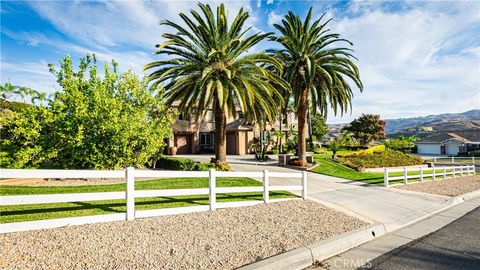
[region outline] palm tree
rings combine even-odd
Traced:
[[[292,89],[297,112],[298,124],[298,150],[299,160],[306,162],[307,115],[310,101],[314,111],[326,116],[329,103],[335,114],[339,112],[343,115],[351,106],[351,101],[353,97],[353,92],[347,80],[348,77],[362,92],[363,87],[359,77],[358,67],[352,62],[352,58],[356,59],[351,53],[353,49],[334,46],[342,42],[353,45],[350,41],[340,38],[340,34],[332,33],[325,27],[330,21],[321,22],[325,14],[311,24],[312,7],[310,8],[304,21],[290,11],[282,20],[282,25],[274,24],[274,26],[282,35],[270,38],[281,44],[283,48],[271,51],[276,57],[284,62],[283,76],[289,83]]]
[[[250,28],[242,29],[249,14],[241,9],[231,24],[227,23],[227,14],[223,4],[217,7],[216,16],[209,5],[198,3],[201,13],[191,10],[191,17],[181,13],[179,15],[185,24],[185,27],[168,20],[160,23],[174,29],[175,33],[166,33],[162,35],[166,40],[157,46],[156,54],[172,56],[168,59],[159,60],[146,65],[144,70],[155,70],[148,75],[148,80],[153,81],[155,85],[165,82],[165,92],[166,103],[171,106],[174,101],[179,101],[179,110],[186,113],[194,113],[197,119],[205,114],[208,109],[213,108],[215,124],[215,157],[217,161],[226,162],[226,116],[236,116],[236,109],[240,108],[246,120],[253,123],[266,121],[271,122],[275,119],[281,96],[273,85],[281,85],[288,88],[288,84],[279,76],[268,71],[264,66],[268,64],[281,68],[281,63],[273,57],[260,53],[247,54],[249,49],[271,35],[271,33],[257,33],[246,37]]]

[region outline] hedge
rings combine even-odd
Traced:
[[[386,150],[382,152],[375,152],[371,154],[366,154],[366,153],[344,156],[343,158],[339,158],[339,162],[347,166],[357,170],[364,168],[396,167],[401,166],[418,165],[424,163],[424,160],[419,157],[412,156],[398,151]]]
[[[192,171],[196,169],[196,162],[193,160],[188,158],[178,157],[168,157],[162,156],[157,160],[155,168],[158,169],[168,170],[187,171]]]

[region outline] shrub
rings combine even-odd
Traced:
[[[211,163],[197,163],[195,166],[195,170],[198,171],[209,171],[210,168],[213,168],[214,165]]]
[[[230,171],[232,170],[229,164],[225,162],[216,162],[215,164],[214,162],[215,169],[219,171]]]
[[[322,147],[318,147],[314,149],[314,153],[319,154],[323,154],[328,151],[327,150],[327,149]]]
[[[418,157],[413,156],[397,151],[390,150],[386,150],[381,152],[374,152],[370,154],[366,153],[344,155],[344,156],[338,160],[344,165],[352,168],[358,170],[361,168],[363,168],[393,167],[415,165],[421,164],[425,161]]]
[[[174,157],[168,157],[162,156],[157,160],[155,168],[159,169],[168,170],[188,171],[192,171],[196,169],[197,168],[196,164],[194,160],[188,158]]]
[[[367,149],[361,150],[346,154],[339,154],[338,157],[342,157],[343,158],[356,156],[373,154],[376,153],[380,153],[385,151],[385,145],[376,145],[378,146],[374,146]]]

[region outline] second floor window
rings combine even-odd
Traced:
[[[189,121],[190,119],[189,114],[185,113],[180,113],[178,116],[178,120]]]

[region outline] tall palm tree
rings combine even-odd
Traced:
[[[215,156],[217,161],[226,162],[226,116],[236,116],[236,109],[240,108],[246,120],[250,122],[272,122],[276,116],[280,93],[275,89],[274,84],[290,87],[281,77],[268,71],[264,66],[271,65],[281,68],[281,63],[273,57],[260,53],[247,54],[249,49],[272,34],[270,33],[256,33],[247,37],[247,33],[251,28],[244,29],[244,23],[250,15],[241,9],[231,24],[227,23],[227,13],[223,4],[217,7],[215,15],[210,6],[199,3],[201,14],[193,10],[190,11],[190,17],[182,13],[178,14],[184,22],[185,27],[168,20],[160,23],[174,29],[174,33],[166,33],[162,35],[166,40],[157,46],[156,54],[170,56],[169,58],[153,62],[145,66],[144,70],[154,70],[148,75],[148,79],[156,84],[165,82],[165,92],[166,104],[171,105],[174,101],[179,101],[179,110],[188,113],[194,113],[197,119],[205,114],[208,109],[213,108],[215,124]]]
[[[306,163],[306,149],[307,117],[310,99],[315,113],[327,114],[328,103],[336,115],[338,111],[342,114],[351,109],[351,101],[353,97],[353,91],[349,84],[348,78],[362,91],[363,87],[360,78],[357,66],[351,60],[356,59],[351,53],[352,49],[344,47],[337,47],[337,43],[346,43],[351,46],[351,42],[330,31],[326,26],[332,19],[322,22],[325,13],[317,20],[311,23],[312,8],[310,8],[304,21],[290,11],[282,20],[282,24],[273,24],[281,35],[271,38],[279,43],[284,48],[273,51],[277,58],[284,62],[283,76],[289,83],[292,89],[297,110],[298,126],[298,151],[299,159]]]

